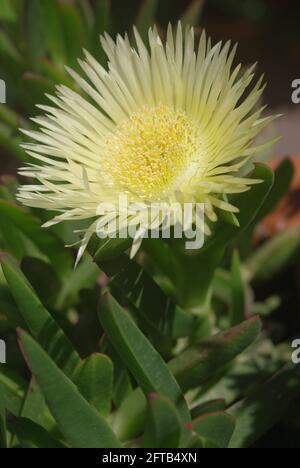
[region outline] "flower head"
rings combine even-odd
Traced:
[[[233,68],[236,46],[232,50],[230,42],[213,46],[204,31],[195,48],[194,29],[188,27],[183,35],[180,22],[175,35],[169,26],[166,43],[162,42],[155,28],[149,30],[149,48],[144,44],[138,32],[134,30],[135,46],[131,45],[128,37],[118,36],[115,43],[107,34],[100,39],[108,58],[108,69],[104,68],[85,50],[85,61],[79,61],[86,78],[69,69],[81,92],[76,92],[64,86],[58,86],[56,96],[48,96],[54,106],[39,106],[46,114],[33,120],[41,128],[38,132],[24,131],[35,142],[22,146],[39,162],[21,170],[21,174],[37,180],[38,184],[21,186],[18,197],[26,205],[60,212],[50,223],[66,220],[91,219],[91,227],[85,234],[81,254],[95,229],[98,205],[106,201],[116,208],[120,194],[126,194],[131,202],[163,202],[168,207],[175,200],[204,203],[207,225],[217,220],[218,209],[233,212],[238,210],[227,201],[227,195],[243,192],[257,182],[242,176],[242,170],[265,145],[255,145],[254,140],[260,132],[274,117],[261,117],[264,108],[256,108],[263,91],[262,78],[252,87],[254,67],[242,71],[241,65]]]

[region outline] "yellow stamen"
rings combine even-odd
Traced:
[[[166,195],[169,191],[174,190],[179,183],[185,173],[198,146],[198,135],[196,129],[191,120],[184,112],[175,110],[163,105],[152,108],[145,107],[120,124],[113,136],[107,141],[103,159],[105,171],[113,177],[114,181],[124,189],[148,198]]]

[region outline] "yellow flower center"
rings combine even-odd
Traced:
[[[163,105],[152,108],[145,107],[133,114],[130,118],[119,125],[116,131],[107,141],[103,160],[105,169],[115,182],[124,189],[146,198],[163,196],[174,190],[179,189],[182,178],[188,169],[191,158],[198,146],[198,138],[196,129],[191,120],[184,112],[175,110]]]

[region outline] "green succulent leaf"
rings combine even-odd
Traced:
[[[101,269],[107,274],[110,279],[110,286],[120,292],[121,298],[125,298],[135,307],[137,312],[148,325],[157,330],[162,334],[177,338],[181,336],[188,336],[194,325],[194,317],[184,311],[173,303],[171,299],[166,296],[156,283],[143,268],[124,254],[117,258],[106,261],[99,259],[97,252],[94,257],[94,259]]]
[[[146,394],[151,393],[158,393],[170,399],[175,405],[184,423],[189,422],[190,417],[186,402],[176,381],[165,363],[161,357],[142,333],[129,315],[117,302],[113,297],[108,297],[106,305],[100,313],[100,320],[104,329],[107,334],[109,339],[124,362],[130,370]]]
[[[199,417],[208,413],[213,413],[223,411],[225,411],[226,407],[226,401],[223,399],[217,399],[215,400],[207,401],[192,408],[191,413],[192,419],[195,419]]]
[[[113,448],[120,447],[120,444],[103,417],[84,399],[77,388],[56,365],[36,341],[23,331],[19,331],[20,344],[26,360],[42,391],[48,406],[56,421],[61,432],[65,437],[68,443],[74,448]]]
[[[10,424],[10,428],[12,432],[16,435],[20,443],[22,448],[57,448],[67,448],[58,441],[47,431],[41,426],[37,424],[31,420],[26,418],[15,418]]]
[[[25,324],[24,320],[19,312],[17,307],[7,286],[0,283],[0,331],[4,331],[8,329],[14,329],[17,327],[24,326]]]
[[[142,433],[145,424],[147,412],[147,399],[141,388],[137,388],[128,395],[126,399],[122,403],[114,415],[113,423],[113,427],[118,437],[122,441],[124,441],[133,439]]]
[[[111,405],[113,386],[113,364],[109,357],[103,354],[93,354],[81,362],[75,370],[73,380],[75,382],[82,394],[89,403],[94,406],[103,417],[107,418],[111,409]]]
[[[235,428],[235,420],[231,415],[224,412],[214,412],[216,413],[206,414],[199,417],[190,424],[189,427],[192,431],[197,433],[201,438],[204,438],[210,447],[219,448],[228,448],[231,439]]]
[[[292,162],[289,158],[285,158],[279,165],[274,172],[274,184],[267,198],[258,213],[258,215],[255,221],[257,223],[273,211],[281,200],[288,191],[292,182],[294,173],[294,167]]]
[[[286,414],[292,402],[299,397],[300,375],[299,366],[291,364],[287,364],[279,372],[244,399],[240,401],[230,408],[229,412],[236,418],[236,428],[230,443],[230,448],[248,448]]]
[[[27,326],[27,328],[43,347],[47,350],[49,354],[56,362],[67,374],[71,373],[80,360],[79,356],[64,333],[49,313],[44,307],[36,295],[32,287],[23,274],[15,262],[7,254],[1,254],[0,259],[3,271],[11,292],[18,306],[20,312]]]
[[[18,414],[18,417],[29,419],[40,426],[47,430],[51,431],[55,429],[56,424],[50,413],[48,409],[43,395],[35,379],[32,377],[30,381],[26,392],[23,399],[21,408]]]
[[[146,448],[154,448],[158,449],[165,448],[176,448],[179,446],[182,430],[182,423],[175,407],[168,399],[157,394],[150,394],[148,397],[148,413],[145,426],[146,427],[143,440],[143,446]]]
[[[226,244],[231,241],[245,229],[250,225],[263,205],[273,186],[274,182],[274,173],[270,168],[262,164],[258,164],[250,177],[256,180],[261,180],[261,183],[254,186],[250,190],[231,199],[230,202],[234,204],[239,210],[239,212],[237,216],[240,226],[239,228],[229,224],[223,225],[221,229],[218,225],[214,234],[207,242],[203,250],[209,249],[221,244]]]
[[[209,400],[225,398],[227,407],[242,399],[249,394],[260,385],[271,377],[274,373],[278,372],[286,360],[281,359],[277,349],[270,340],[266,339],[263,334],[243,353],[233,362],[218,373],[204,385],[200,393],[200,398],[196,400],[198,405]]]
[[[175,376],[183,391],[198,387],[202,384],[210,379],[237,356],[255,341],[261,330],[261,322],[258,316],[254,316],[241,324],[204,341],[200,345],[189,348],[169,363],[169,368]]]
[[[5,406],[8,411],[16,416],[19,415],[22,407],[24,396],[26,393],[26,382],[18,375],[14,372],[6,368],[7,369],[1,369],[0,376],[1,393],[4,397]]]

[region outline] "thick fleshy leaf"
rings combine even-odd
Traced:
[[[192,408],[191,413],[192,419],[194,419],[198,418],[198,417],[208,413],[213,413],[223,411],[225,411],[226,407],[226,401],[222,399],[217,399],[215,400],[207,401]]]
[[[49,431],[51,431],[55,428],[56,424],[51,414],[48,409],[43,395],[35,379],[32,377],[28,386],[26,394],[24,396],[21,409],[19,413],[18,412],[18,417],[29,419],[40,426]]]
[[[292,402],[299,398],[300,378],[300,367],[292,364],[287,364],[267,382],[251,393],[248,397],[232,406],[229,411],[236,419],[236,428],[230,443],[230,448],[248,448],[274,425],[278,421],[286,414]]]
[[[209,446],[212,446],[216,448],[228,448],[231,439],[234,431],[235,425],[235,420],[231,415],[224,412],[215,412],[217,413],[206,414],[199,417],[190,424],[189,427],[193,432],[195,432],[205,439]]]
[[[3,390],[5,405],[8,411],[16,416],[20,414],[21,409],[26,391],[26,382],[20,376],[13,372],[9,370],[5,367],[4,369],[1,369],[0,376],[0,384]]]
[[[223,398],[226,400],[226,407],[232,405],[237,401],[242,399],[262,383],[268,379],[281,368],[285,361],[282,360],[278,351],[271,341],[261,336],[244,352],[237,359],[207,382],[201,389],[200,398],[195,400],[195,404],[205,403],[207,400],[211,400]],[[241,375],[243,377],[241,383]]]
[[[240,260],[239,255],[237,251],[235,251],[232,258],[231,273],[231,323],[233,326],[238,324],[244,321],[246,317],[246,292]]]
[[[78,363],[80,358],[68,339],[49,313],[40,302],[31,286],[15,262],[7,254],[1,254],[0,258],[3,271],[11,292],[28,329],[60,367],[69,375]]]
[[[248,259],[245,264],[245,271],[247,279],[255,284],[260,284],[271,280],[273,277],[287,269],[300,255],[300,225],[294,226],[286,230],[267,242],[257,249],[254,252]]]
[[[147,400],[145,395],[141,389],[137,388],[124,400],[116,412],[113,419],[113,427],[118,437],[121,441],[131,440],[141,434],[145,424],[147,409]]]
[[[180,240],[172,239],[170,244],[163,248],[159,249],[163,251],[163,255],[156,255],[154,259],[157,265],[163,273],[167,275],[173,283],[179,305],[185,309],[189,309],[193,310],[199,314],[206,311],[209,307],[212,291],[212,283],[217,268],[220,264],[227,246],[232,241],[251,224],[269,193],[273,185],[274,179],[273,171],[264,165],[257,165],[251,176],[253,179],[262,181],[261,183],[254,186],[248,191],[232,198],[230,202],[239,209],[237,216],[238,224],[233,222],[225,222],[221,219],[214,227],[214,233],[206,239],[204,246],[198,251],[187,252],[185,248],[185,243]],[[157,240],[157,243],[162,244],[162,240]],[[180,275],[179,271],[185,273]],[[160,252],[157,247],[156,252]]]
[[[109,277],[111,287],[115,288],[120,292],[120,296],[127,299],[136,309],[137,312],[148,325],[157,330],[162,334],[176,338],[189,335],[192,329],[195,321],[194,317],[184,311],[173,303],[171,299],[166,296],[156,283],[143,268],[124,254],[117,258],[105,261],[96,253],[94,259],[99,266]]]
[[[168,399],[157,394],[151,394],[147,396],[149,401],[148,406],[148,413],[145,426],[145,431],[143,441],[143,446],[146,448],[178,448],[180,441],[182,429],[182,423],[175,407]]]
[[[48,406],[67,442],[74,448],[115,448],[121,445],[102,416],[99,415],[94,407],[89,405],[77,388],[64,374],[55,364],[42,348],[26,333],[19,330],[19,335],[21,347],[27,362],[43,393]]]
[[[225,244],[231,241],[243,230],[249,226],[263,205],[273,186],[274,182],[274,173],[270,168],[262,164],[258,164],[250,177],[256,180],[261,180],[261,183],[254,186],[249,191],[232,198],[230,202],[236,206],[240,210],[237,216],[240,226],[239,228],[229,224],[222,226],[222,229],[217,225],[214,235],[209,239],[204,247],[204,250],[215,247],[219,244]]]
[[[83,395],[88,402],[95,407],[102,416],[107,417],[109,414],[111,408],[111,404],[113,387],[113,364],[109,357],[103,354],[94,354],[81,362],[75,370],[73,380],[76,384]]]
[[[24,257],[21,263],[21,269],[25,276],[28,280],[36,292],[42,303],[48,308],[54,308],[57,295],[60,290],[61,286],[61,281],[52,265],[41,260],[36,258],[28,257]]]
[[[260,333],[261,327],[261,322],[258,316],[254,316],[241,324],[231,329],[221,333],[205,341],[200,345],[188,349],[172,360],[169,364],[169,368],[175,376],[183,391],[185,391],[199,386],[210,379],[244,350],[253,343]]]
[[[184,390],[197,387],[211,379],[222,370],[227,363],[231,361],[253,342],[259,333],[260,329],[260,321],[256,316],[248,321],[231,330],[212,338],[207,344],[203,342],[203,346],[195,347],[191,348],[172,360],[168,365],[175,377],[179,382]],[[145,422],[146,415],[147,401],[145,397],[140,389],[135,389],[124,401],[116,413],[114,420],[114,426],[118,435],[121,440],[127,440],[136,437],[140,434]],[[212,412],[225,409],[224,400],[219,399],[215,402],[215,406],[206,406],[202,403],[194,409],[194,418],[205,412]],[[220,391],[218,396],[215,398],[220,398],[223,392]]]
[[[10,428],[12,432],[16,435],[20,443],[22,448],[63,448],[67,448],[58,441],[53,438],[53,436],[42,427],[31,420],[26,418],[15,418],[10,424]]]
[[[111,297],[107,297],[106,307],[101,310],[100,320],[104,329],[107,334],[109,339],[125,364],[130,370],[146,394],[154,392],[167,397],[174,403],[181,417],[184,422],[189,422],[190,417],[186,402],[176,381],[162,358],[138,328],[127,312],[119,305],[115,299]]]
[[[20,313],[19,312],[17,307],[7,286],[0,284],[0,331],[4,331],[8,329],[14,329],[17,327],[23,327],[25,323]]]
[[[279,165],[276,169],[274,173],[275,178],[274,180],[274,184],[266,200],[261,208],[258,213],[257,217],[255,221],[257,223],[274,210],[280,201],[288,191],[292,181],[294,173],[294,167],[291,160],[289,158],[285,158]]]
[[[1,383],[0,386],[0,448],[7,448],[6,424],[6,417],[5,398],[4,389]]]

